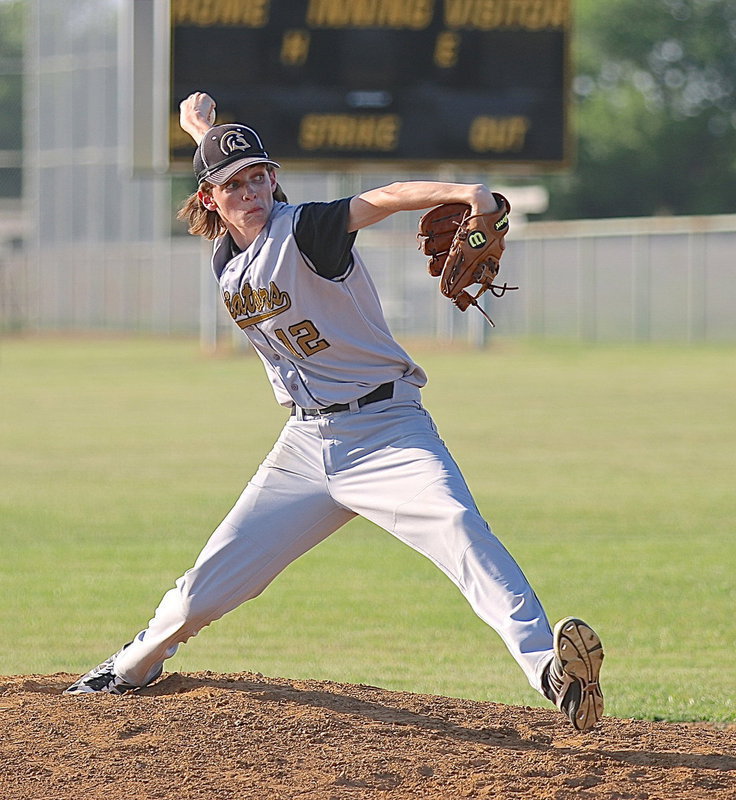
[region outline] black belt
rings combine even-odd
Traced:
[[[391,382],[383,384],[364,396],[357,399],[357,403],[359,407],[383,400],[392,399],[394,392],[394,384]],[[345,404],[337,403],[323,408],[303,408],[301,412],[305,415],[323,415],[350,410],[350,404]],[[291,415],[296,415],[296,407],[292,407]]]

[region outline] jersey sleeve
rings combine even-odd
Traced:
[[[330,202],[311,202],[300,205],[294,230],[294,234],[298,247],[316,273],[325,278],[336,280],[346,276],[353,264],[352,249],[357,233],[347,231],[351,198],[344,198]]]

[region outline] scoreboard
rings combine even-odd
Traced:
[[[568,106],[571,0],[170,0],[170,163],[190,167],[194,144],[178,127],[178,103],[195,89],[209,92],[217,101],[218,123],[237,121],[253,126],[261,135],[276,160],[325,168],[360,162],[362,167],[399,162],[408,164],[527,165],[558,169],[569,164]]]

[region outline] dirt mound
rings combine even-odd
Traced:
[[[656,723],[606,718],[594,732],[577,734],[557,711],[387,691],[372,687],[309,681],[290,681],[246,673],[223,675],[207,673],[171,674],[138,694],[122,697],[60,695],[75,676],[63,674],[0,678],[0,797],[4,800],[144,800],[155,797],[170,800],[308,800],[493,798],[499,800],[593,798],[647,800],[736,798],[736,727]]]

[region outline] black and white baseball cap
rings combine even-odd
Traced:
[[[205,180],[215,185],[224,185],[235,173],[248,166],[263,163],[271,164],[276,167],[281,166],[269,157],[258,134],[251,128],[238,124],[227,124],[213,127],[207,131],[196,150],[193,162],[194,171],[199,184]]]

